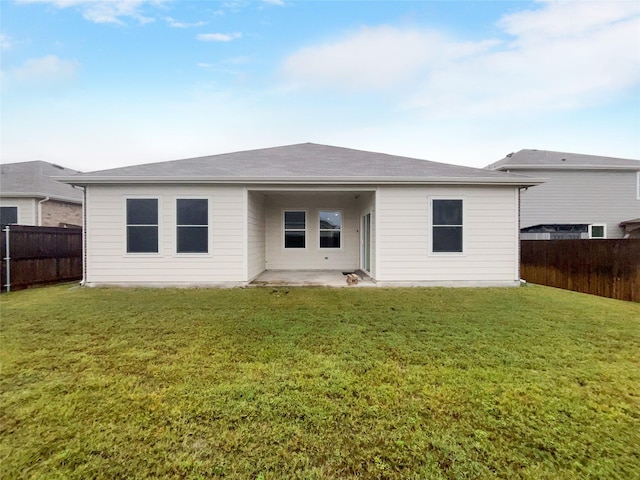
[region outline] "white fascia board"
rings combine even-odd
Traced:
[[[1,197],[22,198],[30,198],[40,200],[47,198],[50,200],[58,201],[77,204],[82,206],[82,199],[61,196],[55,195],[49,195],[40,193],[20,192],[7,192],[3,191]]]
[[[500,166],[494,169],[496,171],[528,170],[583,170],[581,171],[598,170],[637,171],[640,171],[640,165],[636,166],[626,165],[555,165],[533,164],[520,164],[516,165],[506,165]]]
[[[435,185],[508,185],[524,187],[533,186],[544,183],[545,179],[527,177],[515,178],[467,177],[440,177],[436,178],[406,177],[344,177],[340,178],[326,177],[284,177],[262,178],[240,177],[195,177],[187,176],[183,177],[113,176],[83,176],[82,178],[74,177],[57,177],[60,182],[76,185],[107,184],[207,184],[298,185]]]
[[[299,192],[303,193],[314,192],[376,192],[376,185],[370,185],[366,184],[358,185],[315,184],[315,185],[302,184],[296,184],[287,185],[277,184],[272,185],[256,184],[246,184],[248,191],[269,192]]]

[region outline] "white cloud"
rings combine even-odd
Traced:
[[[15,0],[19,3],[26,4],[47,4],[61,9],[74,7],[79,9],[82,13],[84,18],[95,23],[108,23],[123,24],[122,18],[133,18],[142,24],[153,22],[154,18],[144,16],[140,12],[143,6],[147,4],[152,5],[159,5],[167,0]]]
[[[623,21],[640,14],[640,4],[634,1],[586,2],[561,2],[541,1],[545,6],[541,9],[524,11],[503,16],[497,23],[503,30],[517,38],[519,43],[545,41],[545,42],[584,35],[607,27],[616,22]]]
[[[0,50],[2,51],[6,51],[11,49],[12,47],[12,43],[10,38],[7,34],[0,33]]]
[[[366,89],[376,89],[392,87],[410,79],[426,70],[440,67],[445,63],[485,51],[497,42],[493,40],[474,43],[470,42],[458,42],[448,39],[441,34],[433,31],[405,30],[389,26],[363,28],[358,32],[341,40],[321,45],[304,48],[287,58],[284,64],[284,72],[287,77],[302,85],[321,86],[337,86],[341,88]]]
[[[271,5],[280,6],[284,6],[285,4],[283,0],[262,0],[263,2],[263,3]]]
[[[169,25],[170,26],[174,28],[193,28],[202,26],[206,25],[206,22],[202,21],[194,22],[190,23],[177,21],[171,17],[166,17],[165,20]]]
[[[238,32],[229,34],[217,33],[198,34],[196,38],[201,41],[226,42],[232,41],[232,40],[241,38],[242,34]]]
[[[64,60],[59,58],[55,55],[48,55],[43,57],[27,60],[22,66],[14,68],[9,71],[10,76],[18,80],[46,80],[65,79],[72,78],[76,73],[79,67],[79,62],[76,60]]]
[[[445,115],[483,115],[516,111],[569,109],[600,104],[640,86],[640,5],[636,2],[544,2],[537,9],[524,11],[502,17],[496,24],[505,33],[502,41],[487,39],[470,42],[432,31],[383,26],[364,28],[339,40],[301,49],[284,60],[281,72],[291,88],[327,88],[335,90],[360,91],[364,89],[394,91],[402,98],[402,106]]]

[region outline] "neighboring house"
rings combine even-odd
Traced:
[[[523,191],[521,195],[521,239],[611,238],[640,237],[640,161],[636,160],[539,150],[522,150],[486,167],[490,169],[544,178],[545,183],[535,188]]]
[[[9,224],[45,226],[82,226],[82,208],[83,194],[81,190],[55,180],[51,177],[80,173],[76,171],[43,161],[32,161],[0,165],[0,222],[3,226]]]
[[[380,285],[518,285],[519,279],[518,200],[520,188],[536,185],[540,181],[516,175],[369,152],[307,143],[85,173],[60,180],[86,188],[86,285],[246,285],[266,270],[312,270],[363,271]]]

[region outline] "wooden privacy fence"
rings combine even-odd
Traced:
[[[620,239],[616,240],[521,240],[521,277],[528,282],[628,301],[640,302],[640,239]]]
[[[2,228],[2,234],[0,252],[2,260],[1,272],[2,292],[27,288],[32,285],[53,283],[63,281],[77,280],[82,278],[82,229],[72,228],[44,227],[12,225]],[[9,237],[9,249],[7,252],[7,233]]]

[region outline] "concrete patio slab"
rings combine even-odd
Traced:
[[[375,287],[376,285],[369,276],[359,271],[356,272],[360,278],[358,283],[354,285],[347,285],[346,275],[342,271],[330,270],[266,270],[250,283],[251,286],[319,286],[342,287]]]

